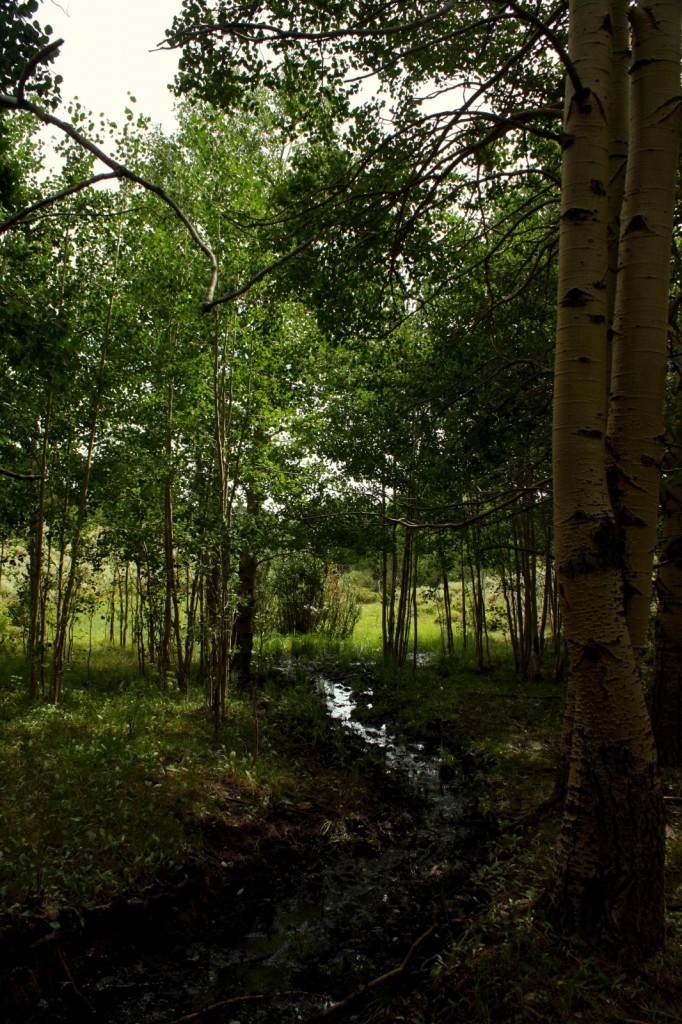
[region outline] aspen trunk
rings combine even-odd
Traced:
[[[444,635],[444,650],[448,657],[453,657],[455,649],[452,619],[452,612],[447,560],[445,552],[442,548],[440,552],[441,570],[441,575],[443,595],[444,619],[443,625]]]
[[[234,635],[235,653],[232,660],[232,673],[244,690],[248,688],[251,682],[251,666],[254,643],[254,627],[256,608],[256,593],[257,559],[253,544],[248,535],[253,536],[256,532],[254,528],[260,509],[260,503],[255,494],[253,487],[249,486],[247,490],[247,516],[250,520],[247,536],[243,539],[239,557],[238,578],[238,603],[234,626]]]
[[[553,431],[556,567],[571,674],[572,721],[567,792],[555,868],[545,902],[550,918],[561,927],[598,938],[606,947],[635,962],[663,946],[664,815],[652,735],[639,676],[637,652],[641,634],[632,610],[631,587],[644,594],[646,587],[635,571],[644,573],[643,548],[648,551],[650,577],[652,546],[645,537],[624,552],[623,520],[616,520],[607,483],[605,442],[610,364],[608,345],[608,189],[611,140],[608,118],[613,74],[612,27],[623,12],[604,0],[571,0],[569,46],[576,72],[568,86],[565,113],[559,267],[558,321]],[[648,238],[640,250],[641,217],[654,218],[642,196],[652,185],[636,169],[642,158],[635,142],[634,169],[629,166],[618,265],[625,272],[617,287],[615,320],[620,353],[613,352],[617,399],[613,408],[618,438],[636,436],[640,454],[651,452],[654,464],[658,457],[655,422],[639,409],[639,396],[658,410],[663,395],[657,356],[652,371],[640,365],[641,381],[628,378],[624,369],[631,333],[639,364],[646,360],[634,318],[653,325],[660,319],[654,305],[665,292],[671,239],[650,251]],[[680,40],[680,4],[654,3],[632,16],[635,29],[631,137],[636,139],[646,102],[635,91],[648,78],[637,70],[655,62],[668,44],[656,31]],[[638,292],[649,289],[651,302],[632,312],[638,300],[627,294],[623,281]],[[633,508],[631,494],[621,485],[619,457],[630,458],[624,441],[616,456],[619,491]],[[673,116],[658,93],[659,117]],[[679,56],[675,95],[679,94]]]
[[[177,683],[179,690],[186,690],[186,683],[183,646],[181,634],[181,620],[178,593],[178,584],[175,560],[175,545],[172,482],[172,457],[173,385],[170,381],[168,385],[167,408],[166,454],[166,474],[164,482],[164,539],[165,593],[164,618],[162,650],[160,666],[164,672],[171,664],[171,645],[174,641],[176,653]]]
[[[129,616],[129,572],[130,562],[126,560],[125,572],[123,580],[119,573],[119,643],[122,648],[127,647],[127,636]]]
[[[680,140],[680,0],[660,0],[630,9],[633,40],[630,141],[622,213],[614,323],[613,360],[609,425],[609,448],[612,461],[611,485],[613,502],[624,540],[625,610],[631,641],[638,656],[646,645],[652,598],[652,568],[657,539],[657,519],[664,434],[664,412],[671,245]]]

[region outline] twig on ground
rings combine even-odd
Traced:
[[[397,977],[406,972],[412,960],[419,949],[438,930],[435,923],[417,938],[410,948],[401,964],[397,967],[359,987],[343,999],[318,1012],[314,1013],[305,1020],[304,1024],[311,1024],[319,1020],[324,1020],[346,1009],[360,999],[367,993],[393,980]]]
[[[220,1001],[209,1005],[198,1011],[193,1012],[173,1020],[168,1024],[190,1024],[190,1022],[198,1021],[212,1013],[222,1009],[246,1003],[256,1003],[281,998],[307,996],[316,996],[320,994],[306,991],[292,990],[282,992],[259,994],[243,995]]]
[[[57,950],[57,956],[62,967],[75,994],[82,1003],[87,1007],[90,1012],[94,1013],[94,1007],[88,1000],[78,986],[75,981],[69,967],[64,954],[62,950],[58,947]]]

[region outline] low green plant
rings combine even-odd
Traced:
[[[0,730],[0,771],[4,780],[0,793],[0,907],[9,908],[58,906],[66,903],[83,907],[103,902],[122,892],[139,892],[177,877],[202,856],[201,815],[214,813],[213,787],[209,780],[237,770],[237,761],[229,761],[222,743],[215,741],[199,692],[186,695],[158,688],[152,680],[120,681],[117,688],[105,673],[106,686],[83,689],[70,684],[60,705],[27,703],[22,676],[5,677],[1,697],[4,713]],[[238,735],[230,738],[242,762],[246,761],[248,709]],[[93,680],[97,677],[97,664],[90,667]]]

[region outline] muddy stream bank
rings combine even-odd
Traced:
[[[458,896],[485,841],[485,823],[480,822],[461,761],[394,735],[389,724],[372,719],[372,689],[355,696],[343,678],[318,674],[313,682],[342,733],[350,764],[364,760],[383,799],[368,813],[339,817],[310,801],[284,808],[267,833],[256,830],[249,854],[225,863],[225,881],[218,862],[212,878],[187,878],[179,888],[150,900],[131,901],[98,920],[96,914],[31,941],[26,952],[29,964],[17,962],[4,979],[8,1024],[57,1024],[87,1020],[101,1024],[168,1024],[188,1015],[224,1024],[283,1024],[314,1019],[355,990],[401,965],[416,940],[437,923],[408,970],[412,972],[458,930]],[[397,990],[386,983],[352,1005],[359,1014],[370,999],[386,1000]],[[211,840],[218,851],[224,838],[218,833]],[[395,979],[404,989],[408,969]],[[230,836],[224,836],[225,858],[229,856]],[[354,785],[351,772],[340,786]]]

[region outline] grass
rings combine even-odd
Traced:
[[[317,637],[272,638],[260,653],[264,670],[285,659],[292,668],[285,678],[272,672],[256,699],[230,702],[226,722],[216,736],[199,688],[184,696],[152,679],[138,680],[135,658],[97,639],[87,672],[88,650],[80,638],[61,706],[27,703],[21,658],[2,650],[0,667],[0,904],[6,920],[36,914],[53,919],[62,905],[85,908],[175,884],[189,870],[204,871],[208,865],[207,827],[246,816],[260,822],[276,807],[315,799],[323,771],[349,794],[359,790],[363,779],[335,741],[322,707],[309,689],[305,664],[332,661],[364,687],[369,665],[373,678],[372,717],[385,714],[405,735],[435,744],[445,762],[461,762],[484,817],[499,826],[473,876],[450,895],[444,910],[454,936],[432,961],[419,989],[373,1011],[375,1020],[449,1024],[465,1020],[474,1024],[669,1024],[682,1018],[682,771],[667,771],[664,780],[669,801],[667,893],[670,902],[668,950],[639,969],[627,969],[603,959],[593,947],[554,935],[535,911],[556,843],[558,820],[552,817],[533,830],[520,823],[550,792],[561,724],[562,688],[550,679],[527,683],[513,673],[503,641],[492,643],[492,671],[476,673],[468,652],[460,648],[452,661],[442,660],[437,626],[425,608],[420,636],[432,659],[426,664],[383,670],[380,661],[380,605],[366,604],[353,641],[333,642]]]
[[[203,716],[197,714],[197,701],[171,692],[162,693],[151,683],[139,682],[111,695],[70,688],[62,705],[39,704],[27,707],[16,685],[3,688],[0,766],[4,782],[0,799],[0,894],[5,910],[20,911],[65,905],[87,906],[108,901],[123,892],[134,892],[173,880],[201,857],[201,835],[198,822],[213,811],[211,779],[246,770],[229,748],[229,733],[216,744]]]
[[[308,796],[311,770],[319,777],[324,769],[307,761],[328,756],[335,738],[323,706],[310,688],[308,671],[295,668],[287,679],[273,673],[255,699],[249,695],[231,699],[217,736],[211,714],[206,710],[203,686],[195,686],[185,695],[151,675],[140,679],[134,652],[111,647],[100,636],[90,648],[77,634],[73,660],[69,663],[63,700],[57,707],[46,701],[28,702],[25,664],[21,654],[4,649],[0,653],[0,853],[0,915],[54,914],[61,905],[89,908],[128,895],[174,884],[188,870],[204,870],[212,853],[205,845],[205,825],[235,817],[235,811],[265,816],[283,795],[292,802]],[[313,636],[273,639],[266,661],[350,660],[358,655],[352,644]],[[340,748],[327,767],[333,773],[342,755]]]
[[[461,935],[434,965],[433,978],[438,1010],[436,1019],[443,1024],[465,1020],[481,1024],[529,1022],[601,1024],[660,1024],[682,1020],[682,922],[677,914],[669,914],[667,950],[639,968],[628,968],[606,959],[596,949],[581,941],[557,937],[535,911],[536,899],[544,885],[556,837],[556,825],[551,823],[532,833],[510,832],[490,848],[490,861],[479,869],[469,883],[470,890],[485,894],[484,905],[476,912],[467,914]],[[676,844],[682,839],[677,831]]]

